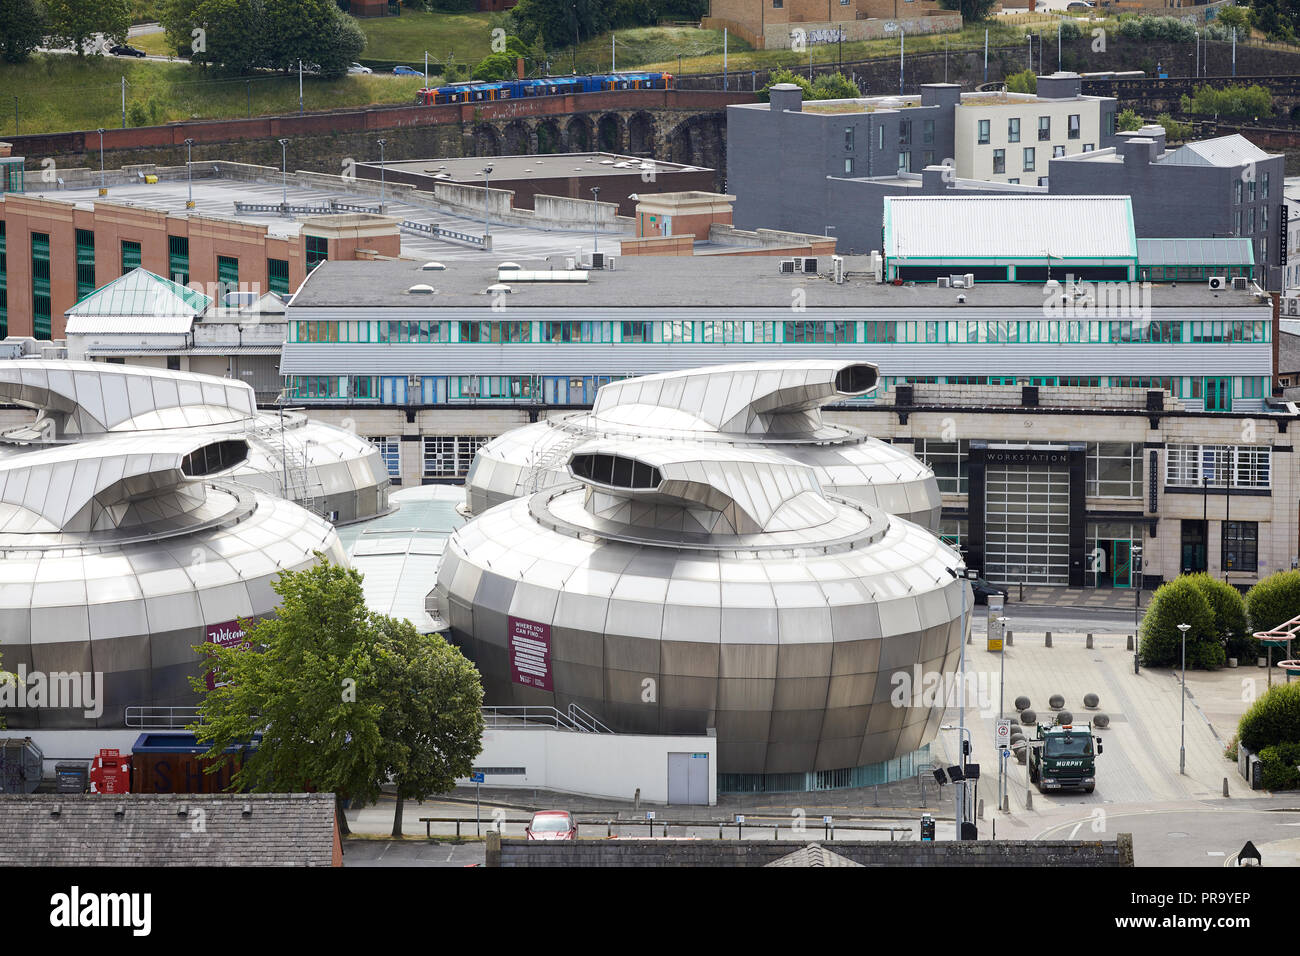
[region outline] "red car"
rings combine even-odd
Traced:
[[[530,823],[526,829],[526,837],[530,840],[572,840],[577,838],[577,825],[568,811],[539,811],[534,814]]]

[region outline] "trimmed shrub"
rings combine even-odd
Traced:
[[[1266,747],[1281,744],[1300,743],[1300,683],[1276,685],[1255,701],[1238,722],[1238,736],[1242,744],[1248,749],[1258,754]]]
[[[1214,614],[1214,630],[1227,656],[1242,658],[1248,654],[1252,645],[1257,644],[1248,632],[1246,604],[1240,592],[1234,587],[1205,573],[1183,576],[1201,592],[1208,602]]]
[[[1141,663],[1146,666],[1180,666],[1182,659],[1182,637],[1177,624],[1184,623],[1190,625],[1186,638],[1187,666],[1195,668],[1212,668],[1222,666],[1225,659],[1224,649],[1215,631],[1214,611],[1202,591],[1183,576],[1157,589],[1143,617],[1140,650]]]
[[[788,69],[782,68],[770,73],[767,84],[758,91],[758,99],[762,102],[770,102],[770,88],[780,83],[793,83],[801,87],[804,100],[813,99],[812,87],[808,80],[804,77],[794,73]]]
[[[860,97],[861,93],[859,87],[843,74],[838,73],[819,75],[812,85],[812,94],[815,99],[848,99]]]
[[[1290,570],[1275,573],[1263,579],[1249,589],[1244,598],[1251,632],[1270,630],[1300,615],[1300,571]]]
[[[1297,789],[1300,785],[1300,742],[1269,746],[1260,751],[1258,755],[1261,766],[1261,782],[1264,789],[1273,791]]]

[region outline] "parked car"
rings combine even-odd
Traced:
[[[399,65],[393,69],[393,74],[401,76],[423,76],[422,72],[406,66]]]
[[[526,829],[526,837],[530,840],[574,840],[577,835],[577,825],[568,811],[539,811],[534,814],[530,823]]]
[[[131,56],[143,58],[147,55],[145,52],[128,45],[116,45],[110,48],[110,54],[117,56]]]
[[[1009,593],[1006,587],[991,583],[981,577],[973,580],[972,585],[975,605],[987,605],[989,595],[996,594],[1001,595],[1005,600]]]
[[[372,74],[372,69],[361,64],[354,62],[350,64],[350,65],[347,71],[350,74]]]

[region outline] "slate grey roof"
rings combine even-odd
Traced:
[[[72,795],[64,794],[0,795],[0,866],[332,866],[334,857],[335,802],[333,793],[310,794],[234,794],[210,795],[178,794]]]
[[[1143,239],[1138,241],[1138,258],[1141,265],[1203,266],[1208,265],[1254,265],[1253,241],[1249,238],[1161,238]]]
[[[820,845],[813,843],[786,856],[765,864],[765,868],[770,867],[861,867],[862,865],[826,849]]]
[[[1267,159],[1276,154],[1267,153],[1239,134],[1235,134],[1189,143],[1162,156],[1158,162],[1170,165],[1222,166],[1237,166]]]

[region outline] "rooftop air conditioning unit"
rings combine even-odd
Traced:
[[[884,280],[884,264],[883,259],[878,251],[871,251],[871,263],[876,283],[882,283]]]
[[[1231,280],[1232,288],[1237,291],[1245,291],[1248,287],[1248,279],[1242,275],[1237,277],[1232,277]]]
[[[605,254],[597,252],[592,252],[590,260],[590,268],[599,270],[604,268]]]
[[[779,263],[779,271],[783,274],[793,274],[796,270],[796,261],[791,259],[792,260],[781,260]]]
[[[800,264],[799,271],[810,274],[817,274],[817,270],[818,261],[816,257],[803,257],[799,260]]]
[[[565,266],[567,271],[574,271],[575,267],[575,258],[570,256],[565,258]]]
[[[844,260],[842,256],[836,255],[832,255],[832,265],[833,281],[837,284],[842,284],[845,280]]]
[[[965,276],[951,276],[945,284],[949,285],[953,288],[966,288]]]
[[[968,273],[965,277],[966,288],[973,288],[975,281],[975,275]]]
[[[1225,277],[1219,276],[1213,276],[1208,278],[1208,287],[1212,290],[1223,290],[1226,285],[1226,281]]]
[[[951,277],[941,276],[937,278],[937,287],[944,288],[950,287],[951,283]]]
[[[616,268],[617,257],[613,256],[607,256],[605,259],[605,268],[612,271]]]

